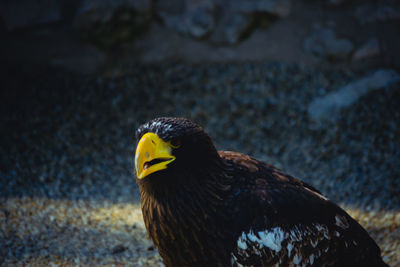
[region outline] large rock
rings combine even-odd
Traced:
[[[219,44],[236,44],[241,40],[251,31],[254,26],[251,16],[239,13],[230,13],[228,14],[224,14],[223,18],[220,21],[211,39],[212,42]]]
[[[146,30],[152,18],[151,0],[83,0],[77,12],[75,20],[75,24],[84,40],[85,39],[105,47],[109,47],[114,45],[131,39],[135,37],[141,32]]]
[[[334,120],[343,108],[349,107],[364,95],[373,90],[385,87],[389,85],[400,81],[400,76],[395,70],[377,70],[373,75],[365,77],[357,81],[351,83],[341,88],[340,89],[325,96],[314,99],[308,107],[308,112],[311,118],[317,121],[331,119],[329,120]]]
[[[213,31],[215,27],[215,3],[210,0],[187,0],[185,1],[173,1],[167,4],[166,1],[159,1],[155,4],[157,13],[161,18],[166,26],[180,33],[188,35],[195,38],[203,38]]]
[[[212,42],[219,44],[236,44],[251,34],[254,29],[261,27],[266,28],[278,18],[287,16],[290,14],[291,4],[290,0],[247,0],[226,1],[223,0],[218,2],[220,10],[222,10],[222,14],[215,31],[211,38]]]
[[[0,0],[0,15],[3,19],[7,30],[12,30],[24,28],[29,28],[40,25],[53,23],[58,22],[62,19],[62,0],[36,0],[34,1],[30,0]]]
[[[194,9],[187,12],[183,15],[178,15],[174,16],[170,15],[166,15],[162,16],[164,23],[167,27],[176,31],[183,34],[188,35],[195,38],[202,38],[206,36],[214,30],[215,24],[215,19],[212,10],[204,8],[200,8],[198,9]]]
[[[203,38],[212,34],[212,40],[214,43],[233,44],[239,42],[248,33],[260,24],[266,25],[273,21],[272,17],[284,17],[290,15],[291,0],[237,0],[233,1],[223,0],[175,0],[170,2],[164,1],[157,1],[155,5],[155,11],[167,27],[189,36],[197,38]]]
[[[304,47],[307,52],[319,58],[323,58],[333,62],[345,60],[349,58],[351,54],[354,49],[352,42],[346,39],[337,37],[334,31],[330,29],[325,28],[321,28],[315,30],[304,42]]]

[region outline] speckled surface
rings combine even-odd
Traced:
[[[345,71],[326,71],[274,63],[187,65],[169,63],[157,65],[133,65],[114,76],[78,76],[55,70],[46,71],[38,70],[16,75],[11,71],[5,81],[7,103],[1,107],[0,150],[0,263],[5,266],[30,264],[35,266],[62,265],[100,266],[105,265],[152,266],[161,265],[157,252],[146,235],[141,216],[139,194],[133,175],[134,131],[141,123],[158,116],[185,116],[198,122],[210,133],[218,149],[241,151],[264,160],[312,184],[331,199],[340,204],[366,228],[382,248],[385,261],[393,266],[400,265],[400,127],[399,84],[369,93],[352,106],[342,111],[337,119],[329,122],[315,123],[308,117],[307,108],[311,100],[368,74]]]

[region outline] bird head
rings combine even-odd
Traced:
[[[167,172],[174,170],[182,171],[186,169],[195,169],[201,166],[208,159],[218,155],[214,146],[208,134],[204,132],[202,128],[190,120],[183,118],[167,118],[165,117],[152,120],[144,124],[138,128],[136,135],[138,142],[135,155],[135,171],[136,177],[140,180],[156,173]]]

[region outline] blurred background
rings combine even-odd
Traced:
[[[140,209],[140,198],[133,173],[133,160],[136,142],[133,132],[143,123],[158,116],[183,116],[198,122],[211,135],[218,149],[239,151],[257,157],[311,184],[344,208],[364,226],[381,247],[384,260],[392,266],[400,266],[400,2],[394,0],[172,0],[1,0],[0,8],[0,266],[26,265],[133,266],[160,266],[162,261],[145,232]]]

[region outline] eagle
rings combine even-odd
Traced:
[[[135,167],[136,181],[140,190],[142,212],[147,232],[157,248],[165,266],[387,266],[381,258],[380,249],[364,228],[343,210],[324,196],[312,186],[283,172],[277,168],[251,157],[237,152],[225,151],[217,151],[210,137],[199,125],[185,118],[162,117],[154,119],[140,126],[136,132],[137,144],[135,156]]]

